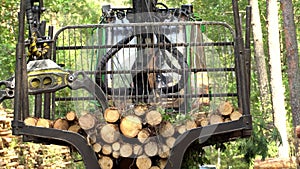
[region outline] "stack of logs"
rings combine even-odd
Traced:
[[[223,102],[214,113],[209,114],[205,112],[200,112],[193,114],[191,118],[181,123],[172,124],[164,119],[161,113],[154,108],[148,105],[136,105],[130,113],[126,112],[120,112],[116,107],[111,107],[105,110],[102,117],[93,113],[85,112],[78,118],[74,111],[68,112],[64,118],[60,118],[53,121],[40,118],[28,118],[23,122],[27,125],[42,127],[51,127],[57,129],[64,130],[84,134],[87,138],[88,143],[92,146],[99,159],[99,164],[102,169],[119,168],[132,168],[147,169],[164,168],[167,160],[170,155],[170,151],[174,145],[177,137],[187,131],[197,127],[226,122],[233,120],[237,120],[243,115],[239,112],[235,110],[230,102]]]

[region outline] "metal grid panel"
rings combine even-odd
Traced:
[[[231,27],[226,24],[218,22],[172,22],[168,23],[145,23],[123,24],[90,25],[84,26],[71,26],[64,28],[57,33],[56,38],[56,47],[54,51],[54,60],[65,69],[72,71],[83,71],[100,86],[105,93],[109,103],[126,112],[132,109],[135,104],[143,103],[164,108],[173,112],[188,113],[192,111],[208,111],[212,112],[221,101],[230,100],[237,108],[237,87],[235,71],[234,40],[234,36]],[[56,108],[77,109],[81,111],[91,108],[90,103],[94,104],[93,99],[89,93],[82,90],[72,91],[67,88],[56,93]],[[79,103],[69,103],[70,100],[78,102]]]

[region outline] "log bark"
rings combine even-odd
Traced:
[[[152,162],[150,158],[146,156],[141,156],[137,158],[136,161],[136,166],[140,169],[148,169],[152,166]]]
[[[156,142],[152,141],[148,143],[144,146],[144,152],[147,156],[152,157],[158,154],[158,146]]]
[[[28,117],[24,120],[24,124],[28,126],[36,126],[37,120],[36,118],[32,117]]]
[[[175,131],[174,126],[169,122],[166,121],[164,122],[160,125],[159,132],[159,134],[164,137],[168,137],[173,136],[173,135]]]
[[[133,138],[133,137],[137,136],[137,135],[142,128],[142,123],[140,118],[134,115],[129,115],[121,119],[120,128],[121,131],[123,135],[129,138]]]
[[[145,121],[150,125],[153,126],[159,125],[162,121],[162,116],[159,112],[155,110],[152,110],[146,113]]]
[[[123,157],[130,157],[132,155],[133,151],[132,145],[131,145],[127,143],[123,144],[122,144],[120,148],[120,156]]]
[[[113,167],[113,161],[110,157],[106,156],[104,156],[100,158],[98,162],[101,168],[102,169],[112,169]]]
[[[223,102],[219,105],[218,110],[220,114],[225,116],[230,115],[233,111],[233,107],[231,103],[227,101],[225,102]]]
[[[230,118],[232,121],[240,119],[240,118],[242,115],[239,111],[235,111],[231,113]]]
[[[100,135],[103,140],[107,143],[110,143],[111,144],[117,141],[120,135],[119,131],[117,126],[113,124],[107,124],[103,126],[100,130]]]
[[[69,126],[69,124],[67,120],[66,119],[58,118],[60,119],[56,119],[53,124],[53,128],[61,130],[68,130]]]
[[[95,127],[96,125],[98,120],[97,120],[96,116],[90,113],[86,113],[86,114],[80,117],[79,119],[79,123],[80,127],[84,130],[89,130]]]
[[[110,107],[106,109],[104,113],[104,119],[109,123],[113,123],[117,122],[120,118],[120,113],[118,109],[114,107]]]
[[[77,116],[75,112],[73,111],[71,111],[66,114],[66,118],[69,122],[73,122],[73,121],[77,120]]]
[[[37,121],[36,126],[39,127],[51,128],[52,126],[52,122],[51,121],[47,119],[39,118]]]

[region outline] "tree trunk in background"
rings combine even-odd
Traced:
[[[292,112],[293,121],[293,125],[294,129],[297,125],[300,125],[300,113],[299,115],[300,109],[300,76],[299,63],[298,48],[296,30],[294,19],[294,16],[292,0],[281,0],[281,5],[283,20],[284,31],[285,37],[286,53],[288,61],[288,75],[289,83],[290,97],[290,101]],[[299,141],[300,140],[296,141],[296,152],[299,153],[297,141],[298,143]],[[299,157],[299,154],[296,156]],[[298,168],[300,168],[299,166],[298,164]]]
[[[250,0],[250,4],[252,7],[252,13],[251,20],[253,33],[254,43],[254,48],[256,65],[256,69],[258,76],[259,85],[260,93],[261,108],[263,113],[267,113],[266,108],[271,102],[268,79],[268,76],[266,66],[266,62],[265,58],[263,40],[261,24],[259,7],[258,4],[258,0]]]
[[[278,155],[282,158],[289,158],[289,148],[287,135],[286,122],[286,115],[284,95],[284,89],[282,81],[281,63],[280,52],[279,30],[278,15],[278,8],[276,0],[267,0],[268,6],[267,12],[268,18],[267,16],[268,24],[268,37],[269,51],[271,71],[271,80],[272,96],[274,115],[274,123],[278,130],[280,134],[282,139],[282,143],[278,149],[279,151]]]

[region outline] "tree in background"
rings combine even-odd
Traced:
[[[292,0],[280,0],[282,12],[283,19],[283,23],[285,39],[286,55],[288,62],[288,77],[289,81],[290,99],[293,121],[293,127],[296,128],[296,126],[300,125],[300,113],[299,115],[300,109],[300,78],[299,61],[298,48],[297,39],[296,28],[294,18],[294,13]],[[296,149],[296,153],[299,156],[298,144],[299,140],[297,140],[295,145]],[[296,139],[295,135],[294,136]]]
[[[279,145],[278,149],[278,153],[279,157],[284,158],[289,158],[289,147],[287,135],[286,118],[286,111],[285,106],[284,89],[282,80],[281,57],[279,35],[279,25],[278,10],[277,1],[271,0],[267,0],[267,4],[268,6],[267,10],[268,14],[267,18],[268,22],[268,37],[269,51],[270,63],[271,71],[270,69],[271,77],[272,99],[273,103],[274,117],[274,124],[277,128],[280,134],[282,144]]]

